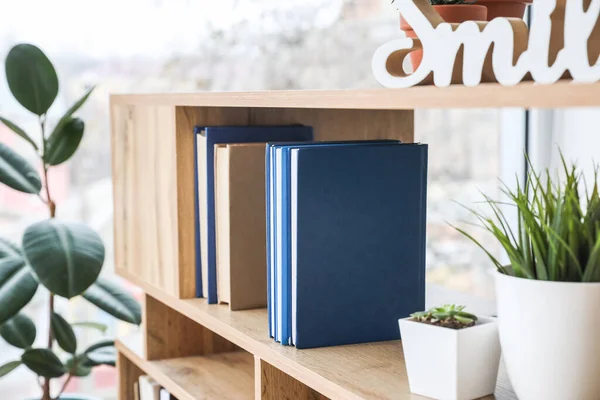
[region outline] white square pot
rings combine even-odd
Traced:
[[[495,389],[501,353],[496,319],[480,317],[475,326],[458,330],[431,325],[413,321],[409,318],[399,320],[402,343],[410,388],[413,393],[441,400],[466,400],[479,398],[493,393]]]

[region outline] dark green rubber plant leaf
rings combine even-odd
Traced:
[[[116,284],[104,278],[100,277],[90,288],[83,293],[83,297],[98,307],[114,317],[127,322],[138,325],[141,323],[141,308],[136,299]]]
[[[11,121],[7,119],[0,116],[0,122],[1,122],[10,129],[22,138],[28,142],[37,150],[38,148],[37,144],[30,138],[24,130]]]
[[[5,239],[1,238],[0,239],[0,259],[8,257],[14,257],[21,258],[22,254],[20,248],[15,244]]]
[[[69,118],[60,130],[56,131],[47,139],[46,150],[44,157],[45,162],[50,165],[58,165],[68,160],[74,154],[78,147],[83,136],[85,124],[80,118]]]
[[[5,341],[14,346],[22,349],[26,349],[32,346],[36,337],[36,327],[32,320],[23,314],[20,313],[15,316],[0,326],[0,335]]]
[[[22,157],[5,144],[0,143],[0,182],[14,189],[22,192],[35,194],[40,192],[42,185],[40,177],[34,168]]]
[[[71,298],[80,294],[90,287],[96,280],[101,270],[105,254],[104,244],[98,234],[84,224],[73,222],[65,222],[54,220],[46,220],[29,226],[24,233],[22,247],[27,261],[36,274],[40,282],[53,293],[66,298]]]
[[[19,366],[21,365],[21,361],[10,361],[0,366],[0,378],[6,375],[11,372]]]
[[[84,365],[94,366],[105,365],[112,366],[116,366],[116,362],[117,354],[115,348],[105,348],[87,353],[86,352],[87,359]]]
[[[53,131],[52,135],[61,130],[66,123],[70,120],[73,115],[87,100],[95,88],[95,86],[90,87],[84,95],[69,108],[61,118],[55,127]]]
[[[85,377],[90,375],[92,371],[93,365],[87,364],[87,358],[85,354],[80,354],[72,357],[68,359],[65,365],[69,373],[77,377]]]
[[[25,260],[19,257],[0,258],[0,324],[3,324],[17,314],[31,300],[38,288],[38,283],[26,263]]]
[[[68,322],[61,316],[58,313],[52,312],[51,323],[52,332],[56,340],[61,348],[69,353],[74,354],[77,348],[77,340],[74,332],[72,328]]]
[[[21,357],[21,361],[31,370],[38,375],[48,378],[58,378],[66,373],[66,369],[59,359],[51,350],[43,348],[37,348],[33,349],[29,349],[24,352]]]
[[[11,92],[17,101],[24,107],[33,113],[39,115],[45,114],[54,101],[58,93],[59,85],[57,74],[51,62],[43,52],[36,46],[29,44],[20,44],[13,47],[9,52],[5,61],[5,69],[7,82]]]

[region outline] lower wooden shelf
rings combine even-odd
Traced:
[[[119,353],[145,373],[149,375],[172,394],[180,400],[221,399],[238,400],[254,398],[254,356],[244,351],[240,351],[201,356],[186,357],[155,361],[148,361],[144,359],[142,349],[142,334],[137,334],[117,340],[115,345]]]
[[[410,394],[401,340],[301,350],[276,343],[268,336],[268,318],[266,309],[231,312],[227,305],[208,305],[205,299],[178,299],[129,275],[121,273],[125,278],[143,288],[148,295],[180,314],[231,342],[280,371],[325,396],[335,399],[419,399],[423,397]],[[495,396],[489,396],[490,399],[512,400],[516,398],[505,373],[501,371]],[[428,303],[439,304],[451,303],[457,299],[450,293],[434,288],[428,287]],[[459,300],[461,305],[467,303]]]

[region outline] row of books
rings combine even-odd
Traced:
[[[134,383],[134,388],[133,388],[135,400],[178,400],[152,378],[147,375],[143,375],[139,377],[138,381]]]
[[[195,176],[196,208],[196,297],[206,297],[209,304],[228,303],[232,310],[240,310],[267,306],[266,271],[265,161],[265,147],[267,142],[287,142],[310,141],[314,138],[311,126],[284,126],[196,127],[194,134],[196,172]]]
[[[270,336],[282,344],[308,348],[396,339],[400,336],[396,321],[425,306],[425,226],[427,159],[427,146],[420,144],[402,144],[397,141],[361,141],[282,144],[269,144],[266,151],[268,309]]]

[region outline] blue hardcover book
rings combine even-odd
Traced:
[[[351,146],[381,145],[400,144],[398,140],[378,140],[372,141],[322,142],[282,144],[272,146],[275,152],[275,170],[278,178],[274,180],[277,196],[274,206],[276,212],[272,220],[277,229],[277,233],[273,239],[275,250],[277,256],[274,261],[274,272],[271,276],[275,284],[271,286],[275,305],[273,314],[275,323],[275,340],[285,345],[292,345],[292,304],[293,300],[292,289],[291,267],[292,257],[291,244],[292,240],[290,194],[290,150],[298,148],[308,147]]]
[[[216,252],[215,219],[214,171],[214,145],[226,143],[280,142],[293,141],[311,141],[313,137],[313,132],[311,127],[296,125],[288,126],[247,126],[227,127],[223,126],[217,127],[195,127],[195,132],[205,136],[206,151],[207,207],[207,225],[208,229],[207,244],[208,255],[207,262],[207,293],[202,294],[207,297],[209,305],[218,303],[216,275]],[[202,271],[197,270],[197,275]]]
[[[203,297],[202,287],[201,262],[200,254],[201,250],[200,237],[200,214],[199,205],[198,182],[199,177],[197,168],[198,162],[197,148],[198,142],[198,134],[194,131],[194,191],[195,217],[196,215],[195,224],[195,243],[196,265],[196,279],[195,281],[196,289],[195,293],[197,297]]]
[[[425,306],[425,239],[427,160],[427,146],[419,144],[391,144],[374,146],[306,146],[291,150],[291,255],[292,341],[299,349],[397,339],[400,335],[396,321]]]

